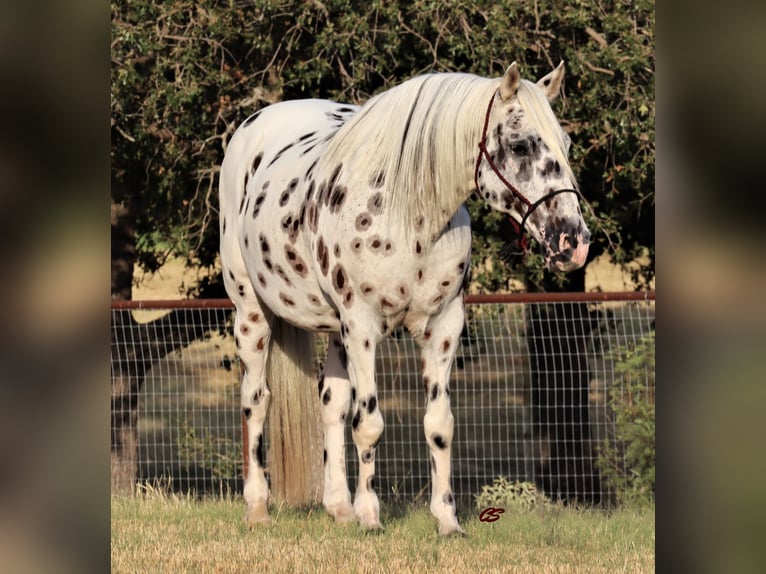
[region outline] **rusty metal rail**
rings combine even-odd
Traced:
[[[554,293],[519,293],[497,294],[476,294],[466,296],[465,303],[470,304],[478,304],[491,303],[498,304],[531,303],[580,302],[631,301],[655,301],[655,291],[636,291],[634,292],[576,292]],[[160,300],[112,301],[111,308],[117,309],[153,310],[162,309],[216,309],[233,307],[232,301],[226,297],[219,299],[194,299]]]

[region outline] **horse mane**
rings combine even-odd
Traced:
[[[435,73],[417,76],[371,98],[337,133],[330,141],[320,164],[328,174],[340,164],[351,194],[378,184],[388,190],[384,197],[384,207],[394,225],[408,233],[421,222],[428,238],[440,231],[465,200],[473,185],[473,172],[486,111],[490,98],[499,85],[499,78],[489,79],[462,73]],[[527,111],[534,126],[548,146],[556,150],[563,169],[568,169],[563,134],[541,90],[531,82],[522,79],[518,92],[520,102]]]

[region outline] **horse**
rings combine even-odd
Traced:
[[[427,405],[422,425],[430,453],[431,479],[430,507],[441,535],[466,534],[457,519],[450,475],[454,420],[450,404],[449,375],[465,318],[463,291],[469,268],[471,232],[465,201],[474,191],[491,207],[507,215],[539,243],[548,269],[566,272],[584,265],[591,237],[579,206],[581,199],[568,158],[570,140],[549,105],[560,93],[564,75],[564,61],[537,82],[522,79],[516,61],[497,79],[462,73],[429,73],[414,77],[374,96],[361,106],[316,99],[286,101],[266,106],[247,118],[229,139],[221,166],[219,189],[220,256],[225,287],[235,307],[234,331],[242,369],[241,406],[250,449],[244,487],[247,524],[268,521],[269,486],[265,476],[263,429],[272,396],[265,365],[279,325],[290,324],[300,333],[329,333],[328,356],[318,383],[324,448],[322,505],[338,524],[356,519],[363,529],[381,529],[379,501],[374,487],[375,453],[384,428],[374,373],[376,345],[398,327],[405,326],[419,346]],[[360,464],[353,504],[346,476],[344,435],[348,414]],[[301,343],[292,336],[278,343],[286,350]],[[302,416],[295,405],[287,405],[286,418]],[[292,387],[302,383],[292,380],[280,383]],[[288,361],[297,361],[296,354],[286,353]]]

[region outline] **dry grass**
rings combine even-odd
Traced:
[[[624,510],[607,515],[602,512],[560,508],[530,513],[504,514],[496,523],[481,523],[474,513],[461,519],[469,537],[442,539],[437,536],[435,523],[425,508],[384,508],[383,519],[385,531],[378,534],[363,533],[356,525],[336,526],[323,511],[315,509],[302,510],[272,508],[272,524],[250,531],[243,523],[244,502],[236,497],[197,500],[150,490],[134,498],[112,498],[111,572],[173,572],[228,573],[264,571],[269,573],[416,572],[654,572],[654,509]]]

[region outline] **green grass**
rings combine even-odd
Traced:
[[[654,572],[654,508],[626,509],[609,513],[558,507],[503,514],[496,523],[482,523],[474,510],[460,518],[469,537],[441,539],[437,534],[435,521],[425,507],[382,507],[383,533],[362,532],[356,524],[338,526],[320,509],[271,508],[272,524],[249,530],[243,522],[244,503],[240,497],[193,499],[151,490],[135,497],[113,497],[111,523],[111,572],[188,572],[211,573],[264,572],[275,573],[408,572]]]

